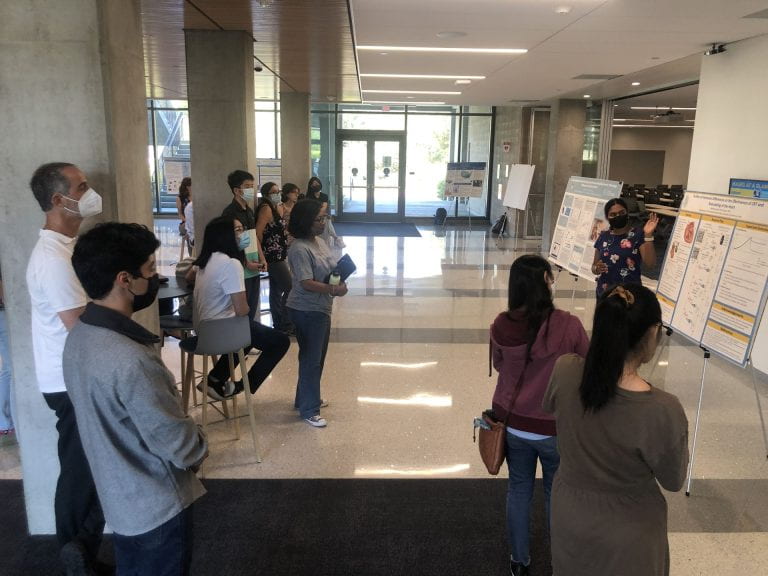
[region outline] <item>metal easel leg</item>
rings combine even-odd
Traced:
[[[761,404],[760,396],[757,387],[757,379],[755,373],[755,368],[750,358],[749,362],[751,371],[753,386],[755,392],[757,404],[762,430],[764,441],[766,448],[766,456],[768,459],[768,435],[766,434],[766,430],[765,421]]]
[[[694,463],[697,438],[702,404],[705,379],[706,372],[708,361],[710,357],[710,353],[708,350],[704,350],[704,362],[702,371],[700,391],[696,418],[694,432],[690,461],[689,462],[688,473],[685,496],[690,496],[692,480],[692,474]]]

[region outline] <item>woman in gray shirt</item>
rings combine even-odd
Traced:
[[[347,292],[346,283],[330,284],[328,280],[337,262],[327,245],[320,236],[324,230],[327,216],[323,206],[318,200],[306,199],[297,203],[292,212],[288,232],[295,238],[289,248],[287,257],[293,278],[293,286],[286,303],[289,315],[294,325],[299,349],[299,369],[295,405],[301,417],[313,427],[326,427],[327,421],[319,415],[322,404],[320,392],[320,384],[330,335],[332,304],[333,296],[344,296]]]

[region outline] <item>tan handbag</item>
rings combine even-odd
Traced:
[[[477,440],[481,458],[489,473],[493,475],[497,475],[505,458],[505,446],[506,428],[505,423],[497,420],[491,410],[487,410],[483,412],[482,417],[475,419],[475,429],[478,437]]]

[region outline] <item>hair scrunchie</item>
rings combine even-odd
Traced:
[[[625,303],[628,308],[634,304],[635,300],[634,294],[626,289],[622,286],[617,286],[608,294],[608,298],[616,296],[622,299]]]

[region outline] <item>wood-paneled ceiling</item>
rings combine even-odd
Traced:
[[[278,0],[262,8],[258,0],[141,0],[147,97],[159,99],[186,99],[186,72],[184,42],[184,29],[223,30],[243,30],[253,37],[254,64],[264,69],[255,73],[255,93],[257,99],[273,99],[282,91],[309,92],[314,100],[359,101],[360,95],[349,7],[346,0]]]
[[[155,98],[186,98],[184,29],[244,30],[254,38],[254,55],[265,69],[255,75],[256,97],[270,99],[285,91],[309,92],[313,101],[358,102],[362,100],[439,100],[449,104],[500,105],[565,98],[580,98],[587,92],[595,99],[627,96],[697,80],[702,53],[713,42],[726,44],[768,33],[768,0],[261,0],[142,0],[147,96]],[[366,45],[453,48],[526,48],[526,54],[439,53],[360,49]],[[412,75],[461,75],[484,76],[463,85],[455,85],[455,78],[417,78]],[[411,75],[399,78],[374,76],[368,74]],[[614,79],[595,80],[596,75]],[[438,95],[429,92],[453,92]]]

